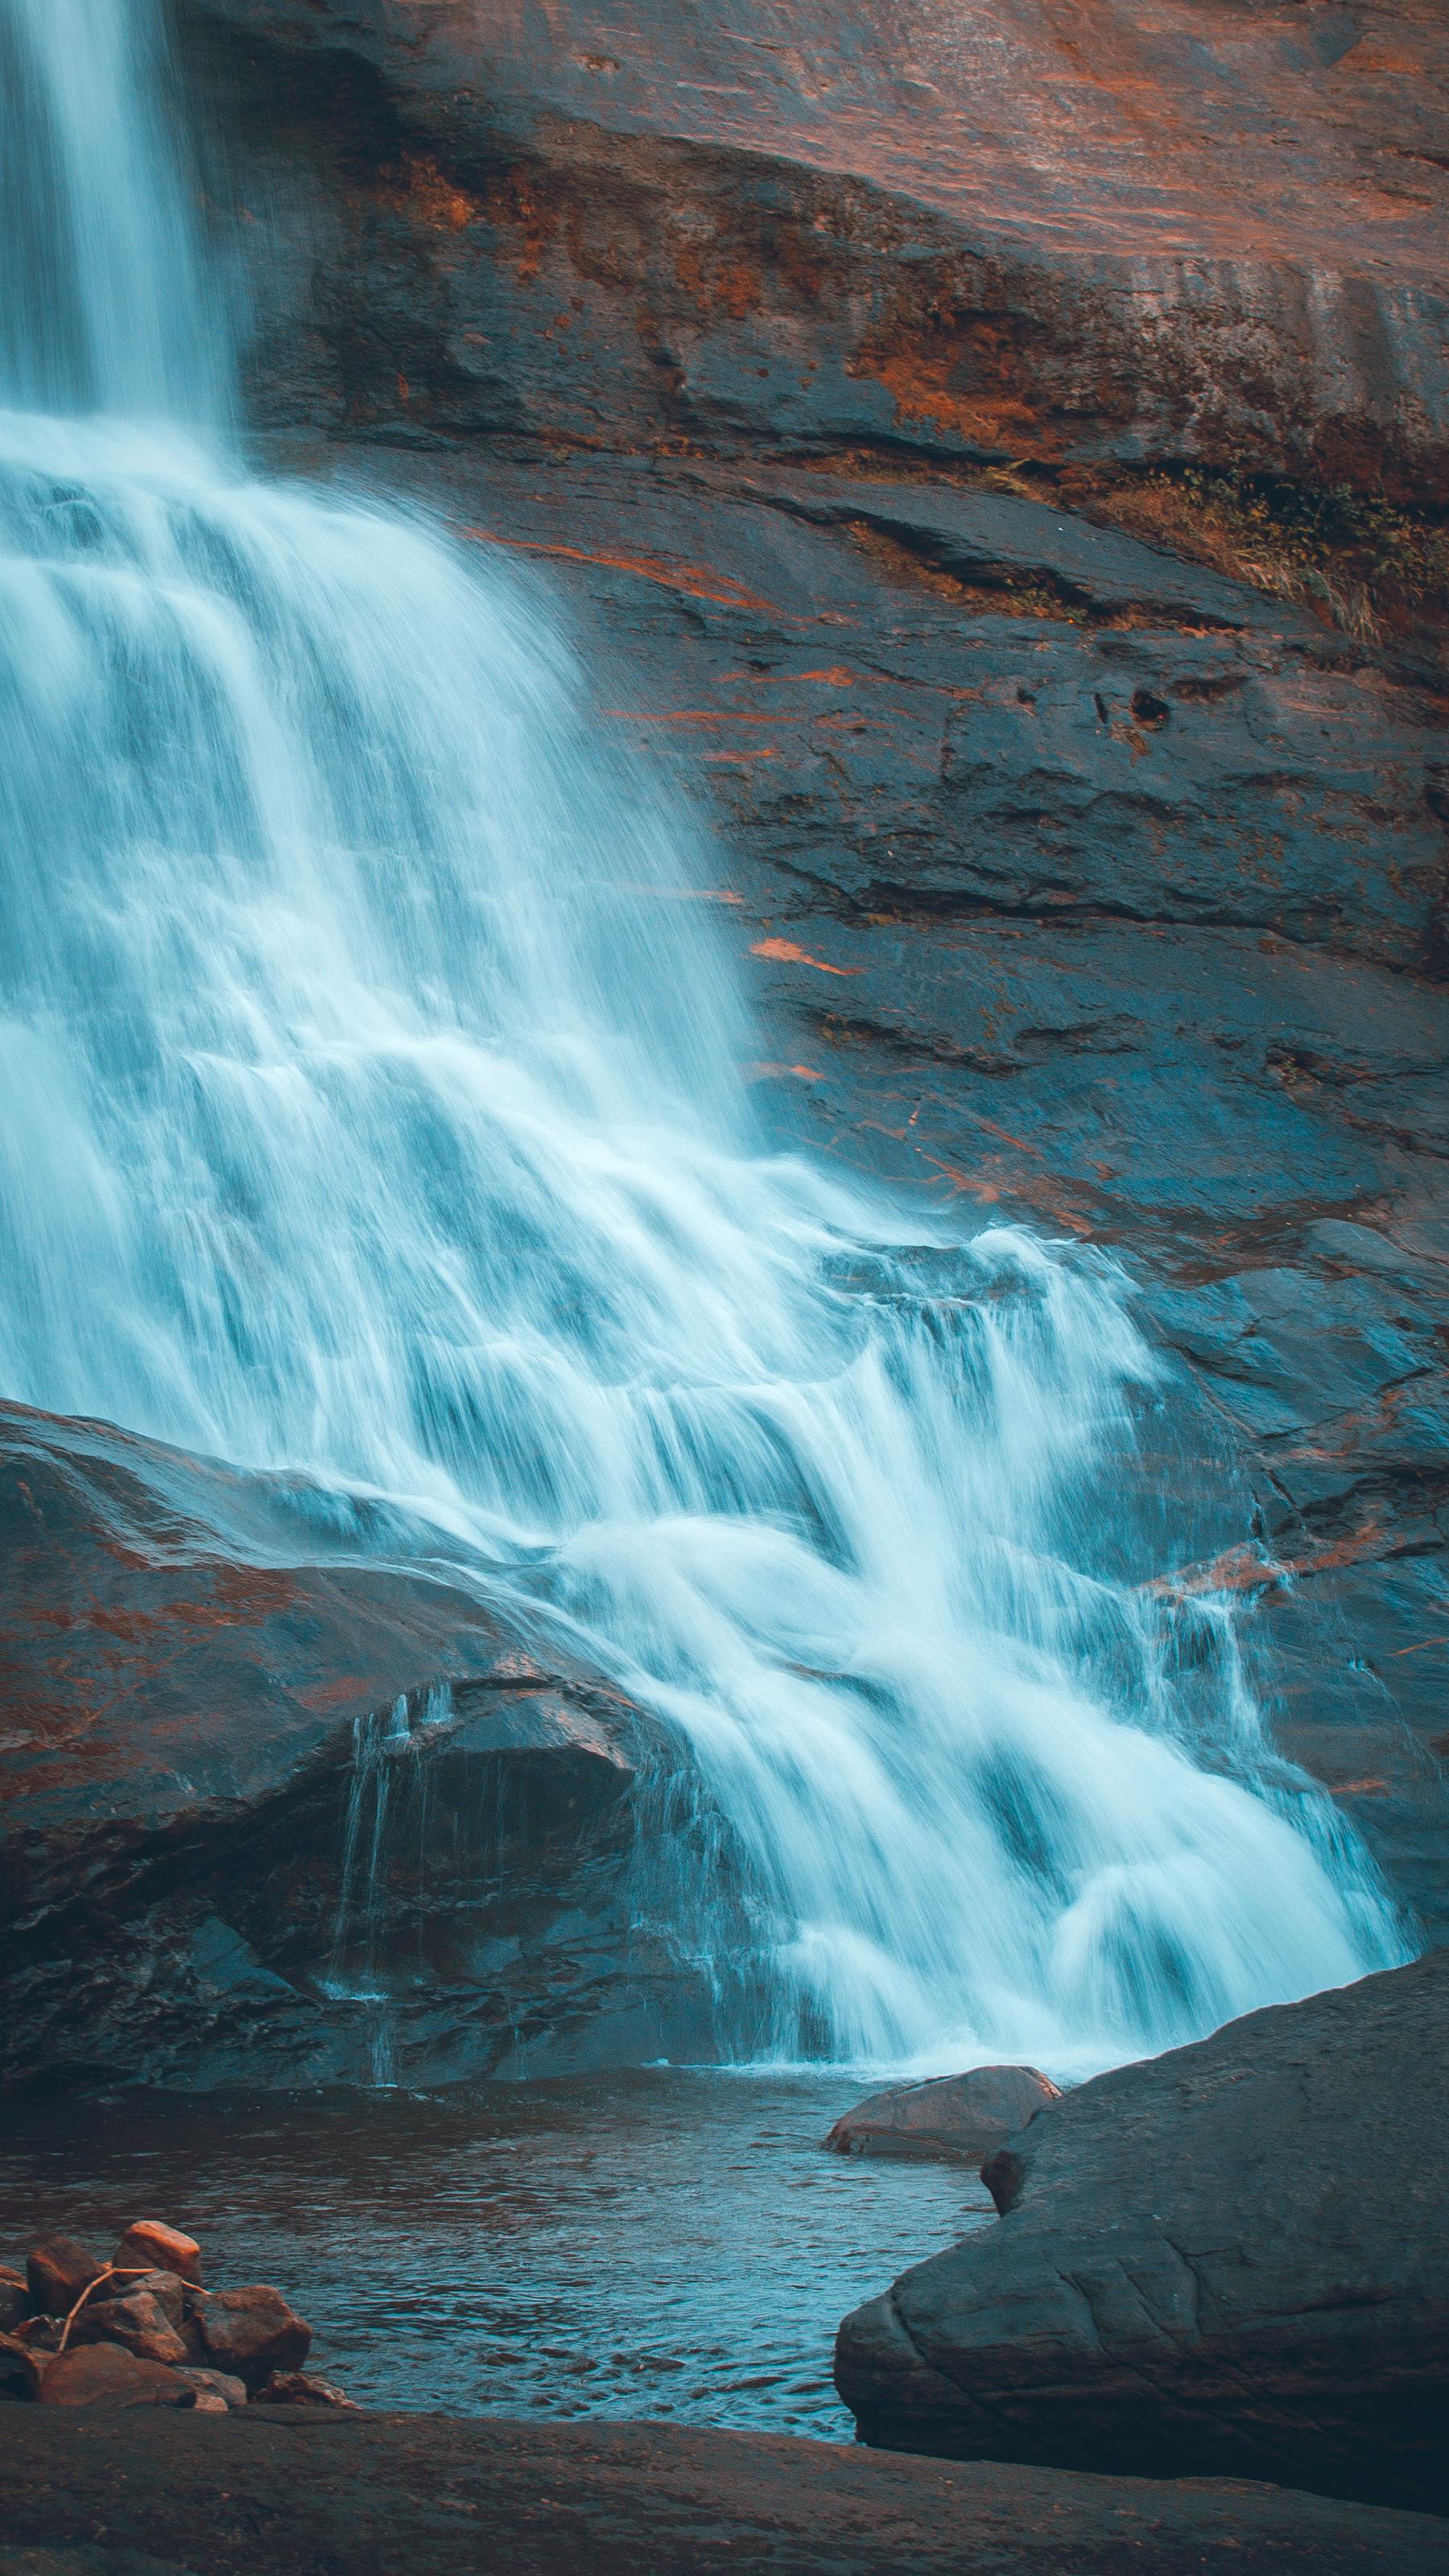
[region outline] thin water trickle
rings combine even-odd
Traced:
[[[962,1241],[953,1222],[764,1148],[737,1067],[760,1051],[705,907],[648,900],[708,868],[696,824],[590,734],[570,653],[533,600],[399,512],[248,479],[222,436],[224,374],[158,105],[158,20],[148,0],[0,0],[5,204],[0,444],[0,852],[8,929],[0,976],[0,1381],[11,1396],[383,1496],[460,1578],[581,1651],[674,1729],[740,1860],[779,2053],[922,2064],[1021,2053],[1068,2071],[1163,2046],[1259,2003],[1345,1979],[1400,1955],[1399,1934],[1361,1850],[1263,1744],[1226,1608],[1154,1591],[1128,1498],[1139,1411],[1166,1393],[1112,1266],[1001,1225]],[[379,1768],[346,1872],[354,1901],[387,1793]]]

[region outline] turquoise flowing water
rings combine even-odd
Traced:
[[[381,1495],[485,1593],[583,1650],[674,1729],[698,1799],[721,1819],[773,1996],[776,2053],[928,2065],[1021,2053],[1069,2070],[1164,2046],[1255,2005],[1349,1978],[1400,1953],[1368,1863],[1318,1796],[1271,1762],[1222,1604],[1183,1605],[1110,1571],[1140,1407],[1163,1387],[1113,1270],[1001,1225],[960,1241],[939,1218],[764,1147],[738,1067],[759,1051],[706,907],[650,898],[701,880],[710,858],[692,821],[590,736],[568,648],[524,595],[404,515],[247,478],[228,430],[228,369],[171,137],[160,23],[146,0],[0,0],[0,860],[7,930],[0,970],[0,1385],[37,1406],[96,1415],[258,1468],[300,1467],[348,1495]]]

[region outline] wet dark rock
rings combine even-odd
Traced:
[[[184,2326],[190,2313],[190,2296],[188,2284],[175,2272],[153,2271],[139,2274],[126,2274],[117,2281],[115,2295],[130,2297],[144,2294],[151,2298],[169,2324],[179,2332]]]
[[[292,2310],[278,2289],[259,2284],[213,2293],[202,2306],[198,2320],[206,2356],[212,2365],[241,2379],[251,2393],[260,2390],[274,2371],[296,2371],[306,2359],[312,2340],[312,2328]]]
[[[420,13],[412,0],[192,0],[184,25],[187,76],[210,90],[223,145],[209,189],[222,237],[244,268],[255,322],[250,389],[269,417],[418,439],[500,433],[590,444],[870,449],[956,460],[1206,459],[1375,487],[1445,490],[1444,27],[1432,8],[1386,0],[1353,21],[1330,69],[1306,29],[1223,0],[1177,0],[1151,17],[1111,0],[1065,22],[1048,0],[991,0],[964,23],[921,0],[740,0],[708,12],[644,0],[627,17],[581,0],[538,13],[456,5]]]
[[[1059,2088],[1035,2068],[1005,2064],[879,2091],[837,2120],[824,2141],[827,2148],[842,2154],[964,2163],[978,2169],[983,2159],[1026,2126],[1038,2113],[1060,2099]]]
[[[250,1477],[96,1424],[62,1423],[8,1406],[0,1410],[0,1588],[5,1595],[0,1896],[0,2065],[11,2075],[70,2070],[180,2083],[370,2080],[385,2045],[402,2065],[437,2078],[478,2071],[522,2050],[564,2050],[618,2011],[642,2024],[641,2055],[668,2051],[680,2005],[680,1971],[632,1941],[630,1883],[658,1740],[631,1706],[565,1661],[548,1667],[474,1598],[413,1569],[435,1542],[406,1528],[339,1527],[335,1505],[297,1479]],[[184,2246],[138,2228],[124,2244],[140,2266],[192,2267]],[[359,1842],[366,1861],[348,1871],[348,1814]],[[388,1834],[371,1829],[385,1791]]]
[[[28,2294],[34,2312],[64,2316],[92,2283],[106,2270],[105,2264],[77,2240],[58,2235],[41,2241],[27,2255],[26,2270]]]
[[[1163,1581],[1238,1596],[1250,1674],[1286,1756],[1326,1785],[1429,1938],[1449,1936],[1445,1691],[1449,1681],[1449,1168],[1440,1133],[1449,1062],[1449,992],[1437,962],[1449,859],[1434,783],[1445,731],[1442,701],[1359,658],[1261,629],[1262,595],[1247,595],[1239,630],[1092,622],[1095,612],[1006,614],[1007,594],[959,584],[899,546],[883,553],[838,519],[825,475],[818,517],[803,518],[773,473],[664,458],[367,454],[350,449],[347,477],[415,494],[550,598],[596,657],[599,721],[660,776],[710,798],[723,840],[706,877],[761,1019],[755,1094],[770,1132],[987,1220],[1002,1215],[1121,1254],[1145,1289],[1141,1318],[1202,1395],[1181,1449],[1144,1456],[1144,1474],[1174,1498],[1175,1560]],[[918,486],[877,479],[878,511],[912,507]],[[322,449],[287,441],[277,459],[328,472]]]
[[[192,2576],[192,2571],[172,2560],[164,2562],[140,2551],[110,2549],[102,2545],[56,2548],[0,2547],[0,2576]]]
[[[966,584],[1000,594],[999,605],[1009,606],[1018,587],[1031,592],[1033,605],[1091,612],[1104,619],[1126,611],[1146,623],[1262,633],[1310,645],[1332,658],[1332,646],[1314,620],[1220,575],[1062,508],[998,490],[923,483],[896,484],[778,470],[768,475],[748,474],[732,487],[743,497],[758,496],[814,525],[872,531],[902,541],[909,556]],[[1135,710],[1149,725],[1167,722],[1174,711],[1165,700]],[[1346,638],[1337,656],[1350,668],[1354,657]]]
[[[197,2565],[196,2533],[205,2532],[208,2576],[353,2576],[364,2566],[426,2570],[426,2576],[474,2576],[481,2563],[541,2576],[637,2576],[641,2569],[719,2576],[740,2568],[787,2576],[1037,2576],[1077,2576],[1432,2576],[1443,2568],[1443,2522],[1245,2484],[1132,2482],[992,2464],[949,2465],[842,2445],[656,2425],[576,2424],[358,2415],[321,2409],[253,2406],[228,2417],[87,2415],[59,2427],[41,2408],[14,2411],[0,2503],[0,2547],[49,2550],[83,2562],[33,2576],[134,2576],[128,2565],[85,2563],[98,2525],[109,2553],[139,2548],[179,2570]]]
[[[837,2346],[836,2380],[867,2441],[959,2457],[1044,2462],[1129,2476],[1256,2476],[1329,2494],[1441,2511],[1449,2505],[1442,2427],[1449,2395],[1449,2243],[1443,2227],[1443,2143],[1449,2118],[1449,1951],[1308,2001],[1250,2015],[1195,2046],[1099,2078],[1068,2095],[985,2166],[1001,2223],[919,2266],[843,2322]]]

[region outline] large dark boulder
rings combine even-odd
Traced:
[[[437,2078],[488,2070],[510,2057],[587,2052],[601,2023],[639,2054],[678,2001],[669,1963],[633,1943],[628,1870],[638,1842],[637,1796],[664,1750],[637,1710],[565,1658],[543,1658],[459,1568],[451,1581],[428,1561],[428,1535],[362,1502],[353,1510],[296,1477],[259,1477],[100,1425],[0,1406],[0,2076],[82,2074],[194,2085],[370,2079],[392,2070]]]
[[[1371,2501],[1449,2508],[1449,2232],[1444,2225],[1449,2106],[1449,1951],[1397,1971],[1234,2022],[1201,2044],[1097,2078],[1050,2108],[983,2169],[1003,2214],[999,2226],[923,2263],[844,2321],[837,2344],[836,2380],[866,2440],[892,2447],[1146,2476],[1244,2475]]]

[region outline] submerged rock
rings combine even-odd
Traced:
[[[1397,2505],[1449,2506],[1449,2459],[1442,2441],[1449,2396],[1449,2235],[1444,2226],[1445,2139],[1449,2136],[1449,1953],[1230,2024],[1207,2041],[1101,2077],[1072,2093],[987,2164],[1001,2224],[919,2265],[842,2324],[835,2379],[867,2442],[958,2457],[1046,2463],[1138,2477],[1233,2474]]]
[[[1002,2064],[877,2092],[835,2122],[824,2142],[827,2149],[843,2154],[968,2163],[975,2166],[1061,2096],[1059,2088],[1035,2068]]]

